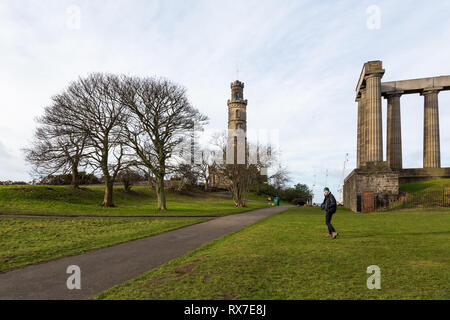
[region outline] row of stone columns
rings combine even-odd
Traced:
[[[357,98],[358,106],[358,115],[357,158],[357,168],[367,162],[383,162],[382,116],[381,101],[381,81],[382,73],[374,73],[369,75],[365,78],[366,86],[360,89],[360,94]],[[433,88],[431,89],[425,89],[421,94],[424,98],[424,132],[423,155],[423,168],[441,168],[440,151],[438,92],[443,88]],[[404,91],[398,91],[384,95],[388,103],[387,113],[387,163],[393,169],[402,169],[402,144],[400,98]]]

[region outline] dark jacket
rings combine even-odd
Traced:
[[[335,213],[337,208],[337,205],[336,200],[332,193],[330,191],[327,196],[325,196],[324,200],[321,206],[321,208],[327,212],[331,213]]]

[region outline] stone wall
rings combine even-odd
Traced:
[[[373,192],[375,201],[375,209],[381,207],[388,206],[390,202],[398,200],[399,194],[399,176],[398,172],[392,170],[383,162],[378,163],[370,163],[366,166],[354,170],[346,179],[344,183],[344,206],[355,212],[364,212],[363,207],[363,196],[365,192]],[[360,206],[358,206],[358,197],[360,197]]]
[[[343,198],[344,206],[349,209],[355,212],[357,212],[357,187],[356,189],[357,181],[356,183],[357,177],[357,173],[358,169],[354,169],[350,174],[345,180],[343,190]]]

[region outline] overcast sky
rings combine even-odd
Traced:
[[[23,159],[22,148],[28,145],[35,127],[35,117],[40,115],[52,96],[62,91],[71,80],[96,71],[151,76],[155,75],[166,77],[186,87],[192,103],[210,118],[209,129],[224,129],[227,125],[227,100],[230,95],[230,83],[238,78],[245,83],[245,96],[247,100],[248,128],[280,130],[280,146],[283,162],[291,172],[292,182],[313,185],[316,176],[316,194],[324,187],[327,168],[329,175],[327,183],[336,194],[341,182],[345,154],[350,153],[346,176],[356,165],[356,139],[357,105],[354,101],[355,89],[363,63],[370,60],[382,60],[386,71],[383,81],[417,78],[450,74],[450,1],[249,1],[192,0],[188,1],[113,1],[50,1],[0,0],[0,180],[30,180],[29,169]],[[413,95],[401,97],[404,167],[421,167],[423,138],[423,96]],[[440,109],[442,166],[450,166],[450,92],[442,92],[439,97]],[[383,129],[386,130],[386,101],[383,101]]]

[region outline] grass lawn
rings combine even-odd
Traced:
[[[44,261],[48,261],[60,257],[78,254],[90,250],[108,246],[148,236],[154,235],[206,220],[201,218],[155,218],[151,219],[119,218],[55,219],[27,218],[0,218],[0,272],[4,272],[9,270]]]
[[[255,193],[250,193],[249,192],[248,197],[249,200],[258,201],[268,202],[268,196],[266,195],[259,195]]]
[[[73,190],[69,187],[63,186],[0,186],[0,214],[44,215],[77,216],[151,216],[159,215],[170,216],[220,216],[239,213],[263,207],[267,207],[267,203],[249,202],[247,208],[235,208],[232,200],[220,195],[215,195],[211,193],[199,193],[195,196],[191,195],[183,195],[167,191],[167,203],[168,211],[162,212],[156,210],[157,202],[154,190],[147,186],[136,186],[131,193],[126,193],[121,186],[114,186],[114,202],[117,207],[113,208],[104,208],[98,205],[102,203],[104,192],[104,187],[98,186],[85,187],[79,190]]]
[[[340,207],[333,219],[333,224],[341,235],[337,240],[325,238],[326,230],[324,213],[317,208],[292,208],[286,212],[270,217],[240,231],[217,240],[128,282],[110,289],[98,295],[94,299],[386,299],[450,299],[450,211],[438,210],[428,211],[424,209],[368,214],[356,214]],[[366,273],[367,267],[375,264],[381,268],[381,290],[369,290],[365,284],[370,274]]]

